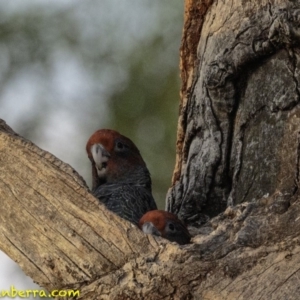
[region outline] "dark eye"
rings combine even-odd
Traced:
[[[175,227],[173,223],[169,223],[168,226],[168,228],[172,231],[176,230],[175,229]]]
[[[122,152],[128,149],[128,145],[123,142],[119,140],[117,142],[116,140],[115,148],[116,146],[116,151],[120,151]]]
[[[124,148],[124,144],[120,142],[117,142],[117,145],[116,145],[119,150],[125,149]]]

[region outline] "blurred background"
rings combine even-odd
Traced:
[[[179,50],[183,21],[183,1],[177,0],[170,1],[152,0],[135,0],[127,1],[105,0],[98,1],[62,0],[16,0],[12,1],[0,1],[0,117],[17,132],[70,165],[82,175],[90,187],[91,182],[90,164],[85,152],[86,141],[93,132],[101,128],[112,128],[131,138],[139,148],[152,176],[154,196],[160,209],[164,209],[166,192],[170,185],[175,159],[175,148],[179,98]],[[34,286],[31,280],[25,276],[16,264],[0,252],[0,292],[13,284],[17,289],[28,289]]]

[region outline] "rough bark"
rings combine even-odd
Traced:
[[[275,299],[297,299],[299,286],[298,281],[300,262],[300,241],[298,236],[300,228],[300,202],[298,191],[293,197],[278,192],[270,197],[265,197],[254,203],[245,203],[229,209],[203,226],[199,235],[193,238],[193,244],[182,247],[154,237],[145,235],[134,226],[106,210],[89,192],[82,179],[71,167],[61,162],[56,158],[15,134],[2,121],[0,127],[0,189],[1,209],[0,222],[1,226],[0,241],[0,248],[13,258],[34,281],[49,290],[60,289],[79,289],[81,293],[80,299],[246,299],[270,298]]]
[[[168,209],[178,214],[190,224],[205,223],[209,218],[225,210],[226,206],[257,199],[276,190],[292,194],[298,189],[299,177],[299,139],[300,117],[299,102],[300,32],[299,28],[300,16],[300,5],[298,1],[253,1],[186,1],[190,8],[186,10],[187,19],[185,23],[181,53],[182,85],[181,113],[178,129],[177,162],[173,178],[173,186],[168,195]]]
[[[0,198],[1,202],[0,227],[0,248],[13,258],[34,281],[49,290],[70,288],[80,290],[82,299],[299,299],[300,246],[299,143],[299,69],[300,7],[296,1],[188,1],[186,3],[186,15],[181,54],[181,67],[183,78],[181,113],[178,131],[177,160],[168,207],[192,224],[205,222],[207,216],[219,215],[211,219],[197,231],[192,244],[181,247],[159,238],[145,235],[134,226],[109,212],[89,192],[82,178],[69,166],[14,133],[4,122],[0,122]]]

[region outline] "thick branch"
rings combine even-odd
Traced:
[[[16,261],[29,276],[33,278],[35,282],[49,290],[66,286],[71,286],[75,283],[89,282],[98,277],[118,269],[122,266],[132,257],[140,253],[147,254],[157,250],[156,243],[149,244],[149,239],[134,226],[106,210],[90,193],[82,178],[69,166],[60,161],[49,153],[40,149],[32,143],[17,135],[2,121],[0,125],[0,189],[1,209],[0,222],[1,226],[0,239],[0,248]]]
[[[244,204],[228,209],[218,217],[210,221],[193,240],[193,244],[182,247],[154,237],[145,235],[132,225],[109,212],[90,194],[84,182],[74,170],[53,156],[13,133],[4,122],[0,122],[0,198],[2,202],[0,247],[22,267],[36,282],[49,290],[61,288],[75,288],[80,290],[82,299],[225,299],[242,297],[283,299],[289,287],[289,299],[297,299],[298,295],[297,289],[298,271],[300,267],[300,250],[298,234],[300,230],[300,201],[297,193],[293,196],[276,193],[271,197],[263,198],[255,203]]]

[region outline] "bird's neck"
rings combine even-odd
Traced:
[[[119,182],[123,182],[125,184],[129,184],[138,186],[142,186],[149,190],[151,193],[152,184],[150,174],[147,168],[148,167],[141,166],[140,167],[134,170],[134,172],[130,172],[130,176],[126,176],[126,174],[124,174],[124,178]]]
[[[100,186],[104,184],[117,184],[119,185],[126,184],[138,186],[142,186],[151,192],[152,190],[152,184],[150,174],[146,166],[141,166],[137,168],[134,169],[134,171],[130,170],[124,171],[121,176],[117,176],[119,177],[113,179],[108,176],[106,179],[103,179],[99,178],[95,165],[92,164],[92,190],[95,190]]]

